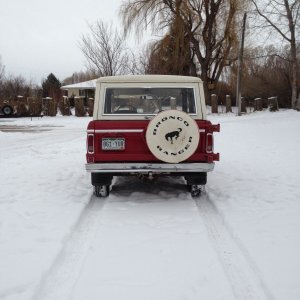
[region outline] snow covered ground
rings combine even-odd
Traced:
[[[215,149],[221,153],[221,161],[216,163],[216,168],[209,176],[205,194],[197,202],[187,193],[183,179],[172,180],[165,178],[152,183],[145,183],[138,179],[116,178],[109,198],[102,200],[93,198],[89,175],[85,171],[85,130],[90,118],[63,117],[36,119],[0,119],[0,131],[0,141],[0,299],[7,300],[51,299],[131,299],[223,299],[300,299],[300,155],[300,113],[288,110],[275,113],[263,112],[237,117],[230,115],[210,115],[208,119],[221,124],[221,133],[215,134]]]

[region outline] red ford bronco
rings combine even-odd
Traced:
[[[87,129],[87,158],[86,170],[91,173],[91,180],[96,197],[108,197],[113,176],[121,176],[142,175],[150,179],[159,176],[184,176],[192,196],[199,196],[201,192],[201,187],[207,183],[207,172],[214,170],[214,161],[219,160],[219,153],[214,153],[213,144],[213,132],[220,131],[220,125],[212,125],[206,118],[206,111],[202,81],[195,77],[156,75],[149,75],[137,76],[126,76],[103,77],[97,80],[93,118]]]

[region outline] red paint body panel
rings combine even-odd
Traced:
[[[145,136],[149,120],[131,120],[113,121],[107,120],[103,121],[96,120],[90,122],[88,126],[89,133],[94,133],[94,154],[86,154],[87,162],[93,162],[97,163],[104,162],[160,162],[148,149]],[[204,131],[200,133],[200,139],[198,147],[196,151],[186,162],[206,162],[210,163],[219,159],[219,153],[206,153],[206,134],[221,130],[219,125],[212,125],[211,122],[204,120],[196,120],[199,129]],[[125,150],[107,151],[102,150],[102,138],[111,138],[125,138]],[[97,130],[112,130],[114,129],[129,130],[135,129],[144,130],[141,132],[103,133],[97,133]]]

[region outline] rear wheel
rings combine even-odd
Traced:
[[[193,173],[189,173],[184,176],[188,186],[189,184],[190,186],[195,185],[202,185],[202,186],[206,184],[207,182],[207,173],[205,172],[198,172]]]
[[[96,197],[108,197],[109,195],[110,190],[110,186],[108,185],[97,185],[95,186],[94,187],[94,193]]]
[[[105,197],[109,196],[110,188],[110,186],[112,182],[113,176],[110,174],[92,173],[91,176],[91,182],[94,187],[94,192],[95,196],[100,197]]]
[[[192,197],[200,197],[202,192],[202,187],[199,185],[190,185],[190,192]]]
[[[6,105],[2,108],[2,112],[5,116],[9,116],[13,114],[13,108],[11,106],[7,105]]]

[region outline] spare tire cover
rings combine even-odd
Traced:
[[[187,114],[181,111],[173,110],[168,110],[160,113],[152,119],[148,125],[146,133],[146,139],[148,147],[155,157],[162,161],[170,163],[178,163],[187,159],[196,151],[199,143],[199,129],[197,123]]]

